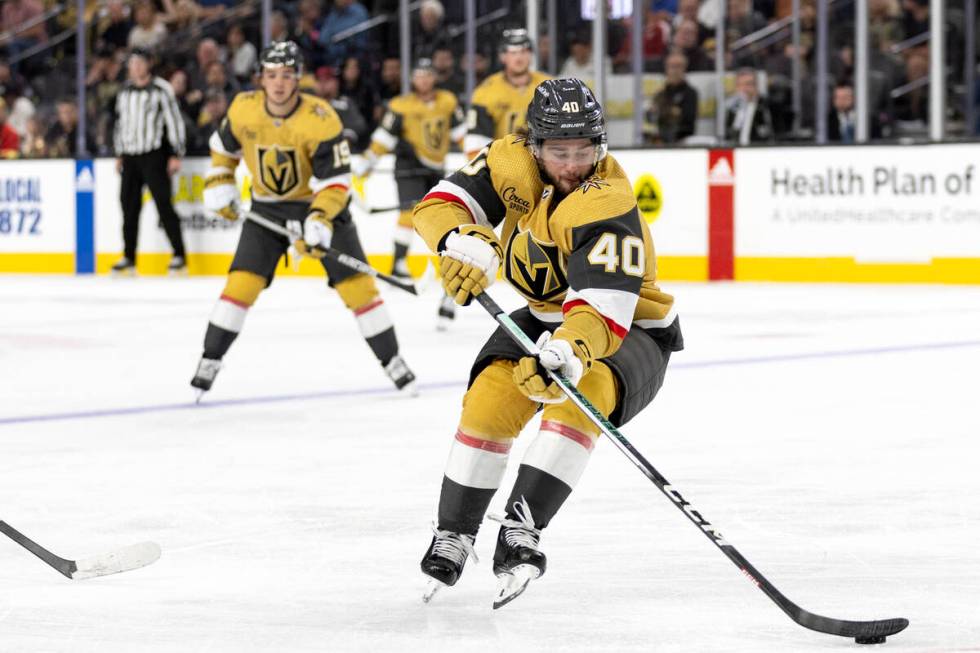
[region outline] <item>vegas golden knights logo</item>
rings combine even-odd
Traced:
[[[258,164],[260,175],[260,179],[264,187],[276,195],[285,196],[299,184],[299,172],[297,162],[296,151],[290,148],[281,149],[277,146],[269,147],[258,147]]]
[[[534,238],[530,232],[519,232],[515,230],[508,247],[508,254],[505,267],[505,274],[508,280],[523,294],[530,299],[538,301],[550,301],[565,292],[568,286],[562,263],[562,256],[556,245],[542,243]]]
[[[444,120],[439,118],[422,121],[422,129],[424,142],[426,147],[432,150],[439,151],[442,147],[446,132],[444,125]]]

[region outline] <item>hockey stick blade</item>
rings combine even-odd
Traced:
[[[761,590],[798,625],[822,633],[877,642],[884,641],[885,637],[903,631],[910,622],[903,618],[867,621],[852,621],[829,618],[808,612],[789,600],[722,536],[718,529],[705,519],[627,439],[614,425],[610,422],[563,376],[548,369],[548,375],[561,388],[563,392],[601,432],[722,552],[739,568],[744,576]],[[483,292],[475,298],[503,329],[528,355],[535,356],[539,353],[538,347],[487,293]]]
[[[391,285],[414,295],[420,294],[413,284],[380,272],[367,263],[331,247],[315,246],[312,248],[324,253],[328,257],[349,268],[381,280]],[[253,212],[243,212],[246,219],[256,223],[273,232],[290,239],[298,239],[302,236],[292,232],[284,226]]]
[[[152,542],[145,542],[133,545],[111,552],[74,561],[57,556],[18,531],[5,522],[0,521],[0,531],[22,546],[51,567],[69,579],[78,580],[124,572],[146,566],[156,561],[161,555],[160,547]]]

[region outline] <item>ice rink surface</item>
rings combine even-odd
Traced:
[[[164,556],[148,568],[94,580],[68,581],[6,538],[0,538],[0,652],[502,651],[864,651],[851,640],[810,632],[793,623],[734,567],[611,443],[602,440],[581,483],[542,539],[550,569],[522,598],[498,611],[490,610],[495,583],[490,568],[496,524],[487,523],[476,546],[482,562],[468,566],[460,583],[424,606],[418,561],[428,544],[442,475],[470,361],[494,325],[477,305],[463,310],[449,335],[435,332],[436,288],[420,298],[385,290],[406,358],[419,377],[422,395],[410,400],[393,392],[336,295],[315,279],[278,279],[251,312],[211,393],[196,407],[188,384],[222,278],[50,278],[5,276],[0,288],[0,517],[64,557],[77,558],[145,540],[159,542]],[[665,386],[651,407],[622,429],[635,446],[788,597],[812,612],[849,620],[906,616],[912,626],[873,651],[944,653],[980,650],[980,288],[923,286],[666,284],[676,296],[688,347],[672,359]],[[506,490],[536,425],[533,421],[514,448]],[[515,296],[500,283],[491,290],[502,304],[516,308]],[[490,508],[500,512],[505,491]]]

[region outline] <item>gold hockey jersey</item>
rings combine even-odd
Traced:
[[[535,88],[550,76],[537,71],[531,71],[529,84],[524,87],[516,87],[508,81],[503,70],[488,77],[474,89],[469,110],[467,114],[467,126],[469,131],[464,144],[464,150],[470,157],[494,140],[515,132],[526,125],[526,112],[528,105],[533,97]]]
[[[672,297],[657,286],[654,246],[647,224],[639,215],[630,182],[620,165],[609,154],[599,163],[594,174],[567,196],[558,197],[553,186],[543,181],[537,164],[522,136],[510,135],[493,143],[465,166],[434,187],[415,208],[414,227],[432,250],[437,252],[448,234],[462,224],[475,223],[492,227],[499,234],[504,254],[501,274],[525,298],[532,313],[541,321],[558,325],[583,312],[589,313],[596,328],[590,329],[589,344],[596,359],[615,353],[631,327],[641,328],[674,352],[683,346]]]
[[[425,102],[414,92],[392,98],[379,125],[373,133],[370,149],[377,157],[392,151],[403,165],[417,162],[428,168],[442,172],[444,168],[444,161],[452,140],[460,143],[467,132],[462,110],[455,95],[448,91],[437,88],[433,100]]]
[[[244,159],[252,178],[252,199],[257,202],[302,201],[311,202],[311,208],[322,209],[330,219],[345,208],[349,199],[350,177],[350,152],[348,143],[342,133],[342,123],[334,110],[325,100],[301,93],[298,105],[289,115],[282,117],[271,116],[265,109],[265,92],[257,90],[237,94],[219,127],[209,140],[213,166],[233,170],[240,159]]]

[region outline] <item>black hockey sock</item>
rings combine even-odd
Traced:
[[[408,245],[402,244],[396,242],[394,246],[394,252],[393,271],[398,264],[398,263],[406,258],[408,253],[409,248]]]
[[[444,476],[441,490],[438,514],[438,529],[465,534],[476,535],[491,500],[496,490],[476,488],[462,485]]]
[[[519,468],[517,478],[506,507],[507,518],[520,521],[514,510],[514,504],[526,500],[537,528],[542,529],[546,527],[568,497],[572,491],[571,487],[553,475],[531,466],[522,464]]]
[[[376,335],[366,338],[366,341],[375,355],[382,365],[387,365],[390,360],[398,353],[398,345],[393,326]]]
[[[209,322],[206,332],[204,343],[204,351],[203,356],[206,358],[219,360],[223,358],[238,335],[238,333],[217,326]]]

